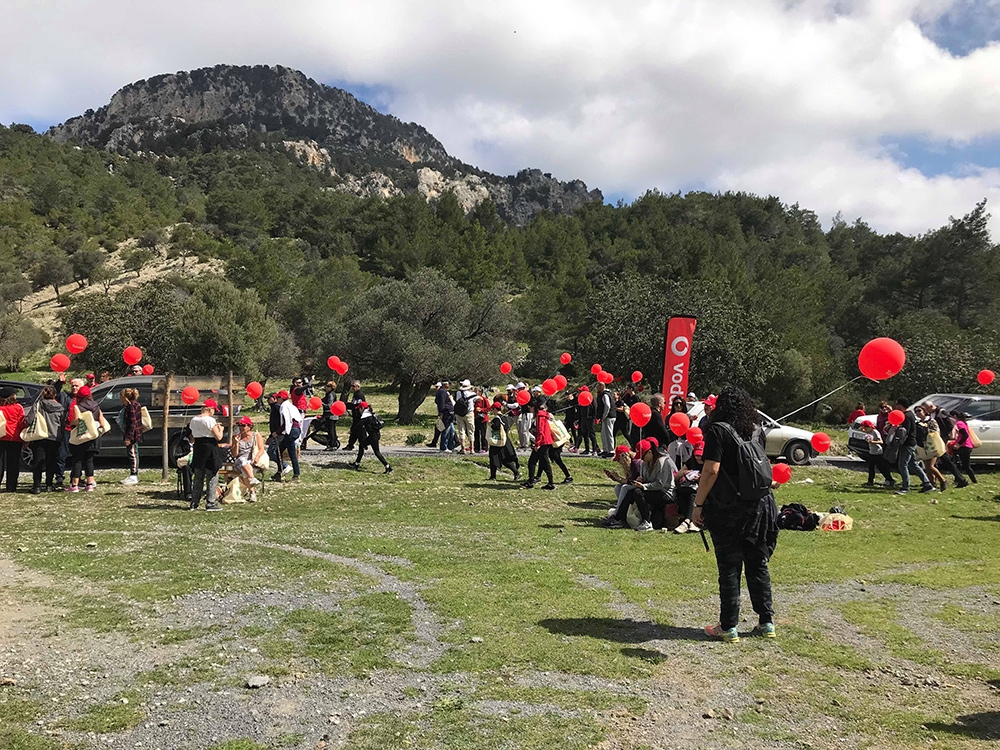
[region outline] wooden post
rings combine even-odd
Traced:
[[[166,482],[168,477],[169,467],[169,449],[168,434],[169,418],[172,383],[172,373],[167,373],[164,380],[164,401],[163,414],[162,437],[162,474],[161,481]]]
[[[233,372],[229,370],[227,384],[228,403],[229,417],[229,439],[231,443],[235,438],[235,432],[234,428],[235,422],[233,388]]]

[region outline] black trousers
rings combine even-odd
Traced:
[[[489,448],[486,437],[487,429],[487,422],[483,421],[478,414],[475,417],[474,449],[477,453],[480,451],[485,451]]]
[[[876,471],[880,472],[885,480],[890,483],[894,481],[888,464],[882,456],[870,456],[866,461],[868,468],[868,484],[874,483]]]
[[[956,457],[946,453],[938,457],[936,465],[939,470],[951,472],[956,484],[963,484],[966,480],[959,469]]]
[[[349,434],[348,444],[346,449],[350,450],[364,437],[364,429],[360,419],[352,418],[352,422]]]
[[[657,490],[648,490],[634,487],[628,491],[620,504],[616,517],[624,525],[627,521],[628,511],[632,503],[636,504],[638,511],[643,522],[651,522],[654,528],[661,529],[665,523],[665,517],[664,510],[669,498],[664,492]]]
[[[43,473],[45,474],[45,482],[48,487],[52,487],[57,473],[57,462],[59,453],[61,449],[61,442],[57,440],[42,440],[31,443],[33,458],[33,487],[40,487]]]
[[[971,458],[972,448],[960,448],[956,448],[956,457],[962,469],[972,483],[977,483],[977,477],[971,466]]]
[[[10,441],[4,440],[0,442],[0,454],[3,460],[3,473],[6,479],[6,491],[11,492],[16,491],[20,468],[20,456],[23,443],[19,441]]]
[[[82,477],[94,477],[94,459],[97,453],[91,444],[96,441],[88,441],[90,442],[70,446],[71,479],[78,479]]]
[[[559,467],[564,474],[564,478],[569,478],[570,474],[562,458],[562,447],[557,448],[552,444],[549,448],[549,457],[552,463]]]
[[[774,622],[771,584],[768,563],[769,557],[756,541],[746,540],[742,529],[728,530],[717,529],[710,531],[718,565],[720,600],[720,621],[723,629],[731,629],[738,625],[740,614],[741,574],[744,570],[753,608],[762,624]]]
[[[519,472],[519,462],[516,453],[512,452],[505,457],[504,453],[505,448],[489,446],[490,479],[495,479],[497,471],[502,467],[509,469],[516,479]]]
[[[545,474],[549,484],[553,484],[553,477],[550,459],[549,446],[542,446],[531,450],[528,463],[528,482],[537,481],[536,476],[540,479],[541,473]]]
[[[388,466],[388,462],[380,452],[380,428],[372,424],[361,424],[359,427],[360,436],[359,434],[358,452],[356,463],[360,465],[364,453],[366,448],[370,448],[375,456],[381,463],[384,467]]]
[[[693,512],[695,498],[697,491],[697,485],[677,485],[674,491],[674,499],[678,509],[678,513],[680,517],[687,520],[691,519]]]
[[[576,443],[576,447],[579,448],[582,442],[585,451],[591,451],[595,452],[598,450],[594,430],[594,423],[590,418],[585,420],[581,420]]]
[[[339,439],[337,433],[337,426],[339,420],[329,416],[324,419],[328,435],[328,449],[334,449],[339,448]]]
[[[639,430],[630,419],[625,416],[623,412],[618,412],[615,424],[614,433],[616,435],[620,433],[625,439],[629,446],[633,448],[638,441]]]
[[[60,485],[64,483],[66,465],[68,460],[69,452],[69,441],[70,431],[63,429],[59,450],[57,456],[55,483]]]

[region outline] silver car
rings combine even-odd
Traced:
[[[811,444],[814,433],[806,430],[782,424],[768,415],[758,410],[765,434],[767,456],[772,459],[783,459],[788,463],[795,466],[807,464],[817,455]],[[700,401],[688,403],[688,414],[694,424],[704,416],[704,404]]]

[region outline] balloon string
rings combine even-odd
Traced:
[[[841,390],[851,384],[865,377],[866,376],[858,376],[837,388],[803,406],[775,420],[776,422],[780,422],[797,413],[821,401],[831,395]]]

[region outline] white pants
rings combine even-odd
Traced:
[[[533,424],[534,417],[531,412],[519,414],[517,424],[519,443],[519,448],[524,449],[529,449],[533,443],[530,434],[530,430]]]

